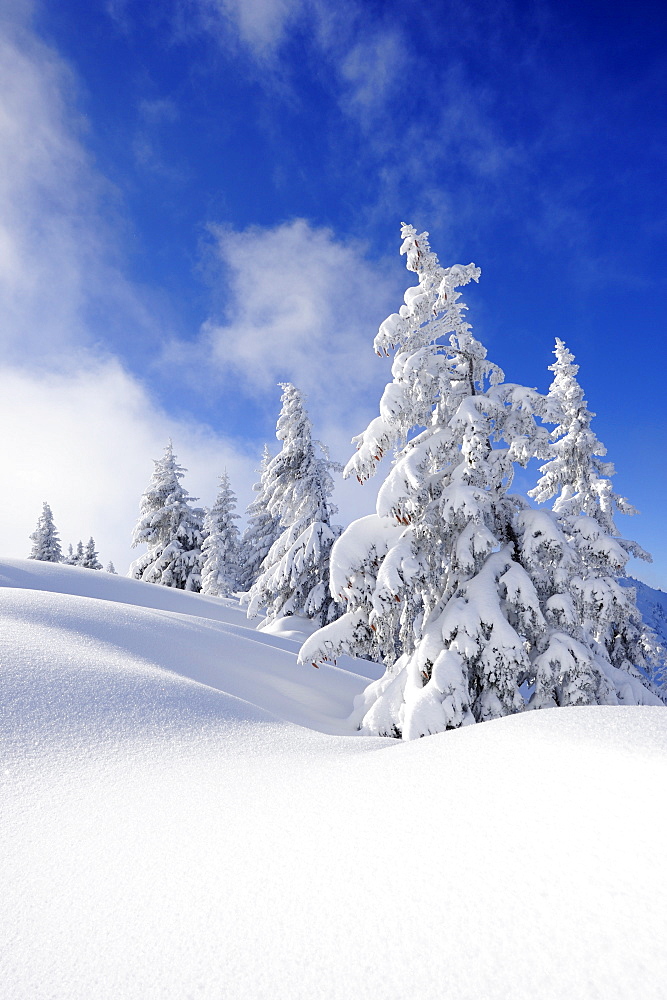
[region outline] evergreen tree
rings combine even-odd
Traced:
[[[68,551],[67,555],[63,558],[63,562],[67,565],[77,565],[77,558],[74,552],[73,547],[70,542],[68,546]]]
[[[203,510],[190,506],[194,501],[180,483],[185,470],[177,464],[170,440],[163,458],[154,462],[155,468],[151,481],[141,500],[139,520],[134,530],[132,545],[146,544],[149,550],[131,564],[129,575],[136,579],[191,591],[199,591],[201,583],[201,555]]]
[[[356,703],[357,720],[363,732],[412,738],[522,710],[524,702],[519,688],[531,675],[530,651],[537,648],[547,629],[536,588],[517,558],[516,516],[528,505],[508,493],[515,461],[523,464],[546,447],[546,431],[537,426],[533,415],[540,398],[533,390],[505,383],[502,371],[486,359],[486,351],[472,334],[458,288],[480,277],[475,265],[441,268],[425,234],[404,225],[402,250],[420,282],[406,291],[402,308],[383,322],[375,341],[376,353],[387,354],[398,345],[392,368],[393,379],[382,395],[379,414],[356,440],[357,452],[344,471],[363,481],[374,474],[383,454],[394,446],[400,447],[392,469],[379,491],[376,515],[351,525],[336,544],[332,558],[332,588],[348,607],[344,616],[306,641],[300,655],[302,662],[330,658],[344,652],[369,655],[378,648],[387,667],[383,677],[369,686]]]
[[[552,599],[551,615],[588,651],[590,670],[603,694],[594,691],[588,702],[655,703],[637,666],[650,675],[659,647],[655,634],[642,622],[634,589],[620,585],[630,555],[651,559],[635,542],[621,538],[614,520],[616,512],[633,515],[637,512],[627,499],[615,493],[611,481],[614,465],[603,460],[607,450],[591,429],[592,417],[577,379],[578,367],[562,340],[556,339],[554,378],[543,407],[544,419],[555,424],[547,462],[540,468],[541,478],[529,495],[541,503],[556,498],[552,506],[557,529],[570,548],[568,579],[559,599]],[[572,677],[553,656],[545,654],[537,661],[535,702],[563,704],[563,690],[572,685]]]
[[[464,306],[457,288],[480,276],[475,266],[441,268],[424,235],[403,227],[407,267],[417,272],[420,284],[406,291],[404,306],[382,324],[375,343],[378,354],[399,345],[392,368],[394,381],[385,388],[378,416],[357,440],[358,451],[345,470],[363,481],[374,473],[384,451],[405,441],[378,496],[376,515],[351,524],[332,549],[331,591],[347,603],[347,613],[304,643],[300,661],[329,659],[341,653],[380,654],[386,673],[356,701],[356,718],[364,732],[414,737],[523,710],[522,692],[535,686],[531,706],[659,702],[629,661],[632,628],[611,627],[604,605],[619,608],[618,582],[608,578],[601,594],[602,563],[620,569],[634,545],[609,536],[610,487],[601,482],[610,467],[591,464],[591,437],[575,456],[571,441],[558,449],[535,422],[535,412],[560,422],[557,437],[589,428],[571,382],[543,397],[521,386],[507,385],[463,319]],[[571,519],[563,518],[562,504],[556,503],[557,513],[531,510],[525,501],[508,493],[515,461],[524,464],[533,456],[561,461],[566,451],[572,457],[571,469],[547,463],[536,495],[541,500],[553,495],[555,482],[565,484],[563,498]],[[577,477],[587,467],[589,495]],[[595,521],[596,497],[600,498],[601,519]],[[627,502],[617,498],[617,506],[629,513]],[[580,579],[582,559],[590,568]]]
[[[75,558],[75,565],[82,566],[83,568],[85,557],[85,552],[82,540],[79,540],[74,558]]]
[[[83,552],[83,556],[80,564],[82,567],[94,570],[102,570],[102,565],[99,561],[93,537],[91,536]]]
[[[268,472],[271,456],[267,445],[265,444],[259,472],[260,477],[259,482],[253,485],[253,489],[258,495],[246,509],[247,525],[241,540],[240,553],[239,586],[241,590],[248,591],[258,578],[265,559],[271,547],[281,533],[279,518],[270,512],[268,504],[271,492],[270,477]]]
[[[112,561],[109,561],[106,567],[106,572],[113,575],[118,575],[116,570]]]
[[[263,607],[270,622],[284,615],[299,614],[323,624],[337,616],[336,608],[329,590],[329,557],[332,545],[342,529],[331,525],[331,517],[337,512],[329,499],[333,490],[331,471],[338,467],[329,460],[321,445],[322,457],[318,457],[311,433],[311,423],[305,410],[303,396],[292,384],[282,383],[281,411],[277,424],[276,436],[282,443],[281,451],[269,463],[266,469],[266,499],[268,512],[279,520],[282,531],[265,557],[260,575],[248,592],[248,615],[253,618]]]
[[[29,536],[33,544],[29,558],[37,560],[57,563],[62,561],[62,552],[58,532],[54,524],[52,511],[48,503],[44,502],[42,512],[38,519],[35,531]]]
[[[231,488],[229,478],[226,472],[220,478],[220,486],[215,504],[206,514],[204,521],[204,529],[205,539],[202,546],[202,558],[201,589],[204,594],[227,597],[238,588],[240,534],[235,522],[239,516],[235,512],[237,499]]]

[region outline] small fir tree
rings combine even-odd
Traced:
[[[260,575],[247,594],[249,617],[254,617],[263,607],[269,623],[280,616],[298,614],[324,624],[337,616],[337,610],[329,589],[329,557],[332,545],[342,529],[331,525],[331,517],[337,512],[330,499],[333,489],[331,471],[337,468],[319,445],[323,457],[318,457],[302,395],[291,383],[282,383],[281,411],[277,424],[276,436],[282,443],[281,451],[269,463],[266,470],[266,488],[267,508],[271,515],[279,520],[282,531],[265,557]]]
[[[63,562],[67,565],[77,565],[77,557],[73,549],[72,543],[69,543],[67,555],[63,558]]]
[[[154,462],[155,468],[151,481],[141,500],[139,520],[134,530],[132,545],[146,544],[149,550],[131,564],[129,575],[136,579],[190,591],[199,591],[201,584],[201,555],[203,510],[190,506],[194,501],[180,483],[185,470],[177,464],[170,440],[163,458]]]
[[[267,445],[265,445],[259,470],[260,480],[252,486],[257,496],[246,509],[247,525],[241,540],[240,552],[239,586],[242,591],[248,591],[259,576],[265,559],[273,544],[281,533],[280,519],[269,510],[269,501],[271,493],[271,479],[268,471],[271,460],[271,455]]]
[[[112,561],[109,561],[106,567],[106,572],[113,575],[118,575],[116,570]]]
[[[206,514],[204,521],[204,529],[205,539],[202,546],[202,563],[201,586],[202,593],[214,596],[227,597],[238,588],[239,565],[239,531],[235,523],[239,516],[235,512],[237,500],[231,488],[229,478],[226,472],[220,478],[220,486],[215,504]]]
[[[85,557],[85,551],[84,546],[82,540],[78,541],[76,550],[74,558],[75,558],[75,565],[82,566],[83,568]]]
[[[38,519],[35,531],[29,536],[33,544],[29,559],[58,563],[62,561],[62,551],[58,532],[54,524],[52,511],[48,503],[44,502],[42,512]]]
[[[554,378],[543,407],[545,421],[556,424],[546,463],[540,468],[541,478],[529,495],[540,503],[554,499],[553,512],[558,531],[570,547],[570,573],[559,599],[553,599],[549,613],[587,652],[592,674],[600,690],[592,692],[589,702],[655,703],[646,681],[654,665],[660,646],[654,634],[642,621],[633,588],[620,585],[630,555],[651,561],[649,556],[637,543],[621,537],[614,520],[616,512],[632,515],[637,512],[627,499],[615,493],[610,479],[615,470],[612,463],[603,460],[607,450],[591,429],[592,417],[577,379],[579,367],[562,340],[556,339]],[[544,655],[537,662],[535,704],[563,704],[563,692],[573,679],[555,657]]]
[[[82,567],[94,570],[102,570],[102,565],[98,558],[98,553],[95,549],[95,545],[93,537],[91,536],[83,552],[83,557],[81,563]]]

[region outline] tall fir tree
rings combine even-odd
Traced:
[[[206,514],[203,525],[205,538],[202,547],[201,592],[208,595],[226,597],[238,589],[240,533],[235,522],[239,516],[235,513],[237,501],[226,471],[220,477],[220,485],[215,504]]]
[[[180,483],[185,471],[176,461],[170,440],[163,458],[154,462],[155,469],[149,486],[141,499],[139,520],[133,531],[132,546],[146,544],[149,550],[130,565],[129,575],[136,579],[190,591],[199,591],[201,584],[201,546],[203,539],[202,527],[204,511],[191,505],[194,501]]]
[[[39,516],[35,530],[29,537],[33,544],[29,559],[58,563],[62,561],[62,551],[58,532],[55,526],[51,509],[48,503],[44,502],[42,512]]]
[[[258,494],[246,509],[247,525],[241,539],[240,550],[239,585],[241,590],[248,591],[258,578],[265,559],[273,544],[281,533],[280,518],[270,512],[269,505],[271,490],[269,470],[271,459],[269,448],[265,444],[261,463],[258,472],[260,477],[258,482],[253,485],[253,490]]]
[[[281,383],[283,390],[276,434],[283,447],[266,467],[266,499],[268,512],[279,521],[282,530],[263,561],[261,573],[248,592],[248,616],[253,617],[264,608],[268,623],[281,616],[298,614],[322,624],[336,617],[337,610],[329,589],[329,557],[332,545],[340,533],[340,527],[331,525],[331,517],[337,512],[330,500],[333,489],[332,471],[337,468],[319,445],[322,456],[318,457],[315,443],[312,439],[312,426],[307,414],[301,392],[289,383]]]
[[[347,604],[347,614],[306,641],[299,658],[315,661],[345,652],[371,654],[379,649],[387,668],[383,677],[369,686],[356,703],[357,722],[364,732],[412,738],[520,711],[525,706],[520,687],[531,678],[532,658],[549,633],[536,588],[520,560],[517,520],[528,504],[509,493],[516,461],[524,466],[532,456],[544,454],[548,437],[533,417],[541,399],[535,391],[504,382],[503,371],[487,360],[485,348],[473,336],[459,288],[480,277],[476,265],[441,267],[428,242],[428,235],[404,224],[402,252],[407,258],[407,268],[418,275],[418,285],[407,289],[401,309],[382,323],[374,344],[378,355],[396,349],[390,382],[381,399],[379,415],[356,440],[357,452],[344,471],[362,482],[374,474],[385,451],[399,447],[393,466],[379,492],[376,515],[350,526],[334,549],[332,583]]]

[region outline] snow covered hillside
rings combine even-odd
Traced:
[[[667,876],[663,862],[664,788],[667,781],[667,712],[660,708],[580,708],[528,713],[408,743],[358,736],[346,722],[354,697],[379,670],[367,662],[347,660],[341,667],[298,667],[295,640],[254,630],[234,603],[80,569],[32,561],[0,561],[0,665],[3,746],[0,841],[0,997],[4,1000],[218,1000],[225,998],[370,1000],[397,995],[409,1000],[664,997],[667,978]]]
[[[626,582],[637,590],[637,605],[642,615],[643,620],[655,631],[662,645],[667,649],[667,593],[661,590],[653,588],[642,582],[629,577]]]

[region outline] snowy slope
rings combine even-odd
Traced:
[[[667,649],[667,593],[661,590],[652,588],[646,584],[629,577],[626,582],[637,590],[637,605],[646,624],[655,630],[662,645]]]
[[[0,647],[3,751],[0,840],[0,997],[9,1000],[291,998],[465,998],[664,998],[667,882],[662,856],[667,758],[667,712],[659,708],[602,708],[559,710],[515,717],[407,744],[356,736],[345,721],[353,696],[367,681],[352,670],[298,668],[291,640],[250,630],[234,605],[69,567],[0,562]]]

